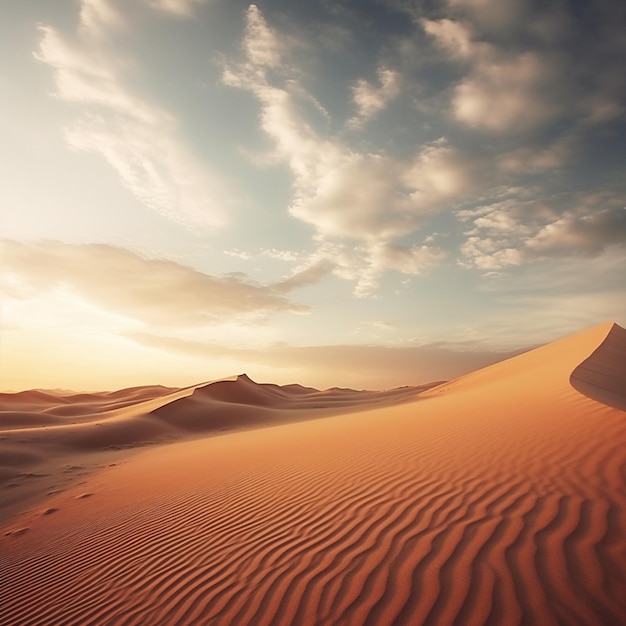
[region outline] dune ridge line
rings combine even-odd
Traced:
[[[0,610],[0,623],[32,625],[55,624],[354,624],[445,625],[468,624],[626,624],[626,413],[618,406],[623,392],[626,330],[606,323],[446,383],[425,389],[413,388],[363,396],[349,390],[322,392],[254,383],[246,377],[144,400],[141,414],[122,406],[112,423],[161,424],[166,432],[192,432],[212,406],[229,406],[236,419],[267,413],[267,428],[249,428],[157,446],[111,467],[106,467],[7,522],[2,529],[4,598]],[[316,420],[281,420],[295,411],[321,413]],[[306,407],[311,403],[329,402],[324,408]],[[54,434],[72,430],[52,427]]]

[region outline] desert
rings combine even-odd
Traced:
[[[0,42],[0,626],[625,626],[626,617],[626,1],[574,0],[265,0],[38,0],[1,3]]]
[[[2,582],[1,624],[77,624],[407,624],[618,624],[626,622],[626,331],[614,323],[602,324],[445,383],[372,392],[255,383],[246,374],[184,389],[148,387],[98,394],[34,391],[2,395]]]

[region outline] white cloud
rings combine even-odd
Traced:
[[[551,83],[555,77],[552,67],[544,58],[532,52],[526,52],[510,58],[490,54],[476,60],[470,73],[455,87],[452,107],[454,114],[459,121],[471,127],[500,132],[516,132],[536,126],[553,118],[559,111],[559,106],[552,98]]]
[[[84,34],[97,40],[106,37],[109,32],[121,29],[124,25],[124,21],[120,13],[110,0],[82,0],[80,5],[79,24],[79,31]]]
[[[257,97],[261,108],[261,127],[275,143],[271,161],[280,160],[288,164],[293,176],[293,197],[289,210],[292,215],[315,228],[318,249],[312,259],[329,258],[336,264],[335,273],[341,277],[358,280],[357,292],[363,294],[374,289],[383,271],[389,269],[415,274],[442,257],[439,248],[424,246],[402,248],[393,244],[396,238],[418,231],[428,217],[473,191],[482,184],[479,164],[465,157],[442,140],[426,144],[412,159],[400,160],[387,154],[358,150],[332,136],[321,136],[309,123],[302,101],[311,98],[297,79],[297,74],[288,61],[289,49],[279,44],[279,37],[267,24],[257,7],[251,6],[247,15],[248,25],[242,46],[243,59],[236,63],[225,63],[222,80],[228,85],[250,91]],[[384,67],[379,72],[381,88],[360,83],[355,95],[361,104],[356,119],[359,123],[380,110],[397,90],[397,75]]]
[[[78,38],[73,44],[49,26],[40,27],[42,35],[36,58],[53,68],[55,72],[56,96],[61,100],[77,104],[80,112],[77,121],[66,129],[67,143],[72,149],[100,154],[116,172],[125,186],[145,205],[164,216],[190,227],[214,227],[223,221],[226,207],[232,200],[217,177],[187,150],[173,116],[157,105],[134,94],[123,82],[123,65],[112,42],[107,40],[107,35],[123,26],[123,18],[110,2],[103,0],[84,0],[81,4]],[[161,3],[171,10],[191,5],[184,2]]]
[[[522,18],[526,16],[528,3],[523,0],[448,0],[448,4],[453,12],[469,16],[475,21],[480,24],[482,28],[500,32],[505,31],[519,23]]]
[[[270,258],[288,262],[292,262],[297,261],[299,257],[299,253],[293,251],[287,250],[279,250],[275,248],[268,249],[263,249],[261,252],[262,255]]]
[[[438,264],[442,260],[446,257],[446,253],[440,248],[433,246],[421,245],[423,246],[403,246],[389,242],[385,242],[376,247],[374,254],[376,264],[382,267],[393,269],[406,274],[418,274],[426,269]]]
[[[534,255],[544,256],[561,255],[582,255],[590,257],[597,256],[604,252],[607,247],[617,245],[626,245],[626,206],[615,209],[607,209],[596,212],[579,215],[570,212],[558,220],[546,225],[531,239],[526,244],[528,251]]]
[[[253,4],[249,6],[247,13],[246,30],[244,40],[244,47],[246,56],[249,60],[252,67],[257,66],[274,68],[280,64],[282,47],[278,39],[268,27],[266,22],[257,6]]]
[[[422,18],[421,23],[425,31],[432,36],[435,37],[438,42],[451,57],[463,59],[468,58],[474,54],[475,46],[472,42],[472,34],[470,29],[467,25],[460,22],[449,19],[431,20]]]
[[[8,240],[0,240],[3,268],[0,286],[10,298],[31,298],[48,291],[63,288],[106,310],[150,324],[175,327],[208,325],[216,321],[227,320],[232,317],[251,320],[273,312],[307,313],[309,308],[290,302],[285,296],[294,290],[316,283],[329,272],[328,264],[321,263],[275,283],[263,285],[252,282],[243,273],[220,276],[210,275],[170,260],[144,258],[126,249],[100,244],[74,245],[51,241],[24,243]]]
[[[520,175],[554,171],[568,164],[576,153],[578,148],[575,134],[569,134],[560,138],[546,148],[519,147],[509,152],[501,154],[498,160],[498,168],[505,174]]]
[[[401,186],[402,165],[394,160],[373,154],[352,153],[346,149],[343,154],[337,156],[335,163],[322,161],[318,164],[315,180],[301,180],[298,192],[290,210],[291,214],[312,225],[327,236],[372,241],[392,237],[411,230],[414,224],[410,195]]]
[[[193,8],[197,5],[205,4],[206,0],[144,0],[150,7],[170,14],[182,17],[189,17],[193,12]]]
[[[456,19],[421,20],[422,27],[437,43],[452,61],[465,63],[467,71],[454,88],[451,103],[451,111],[458,121],[467,126],[496,133],[514,133],[532,128],[551,120],[563,109],[558,97],[566,84],[559,61],[543,51],[520,49],[517,45],[505,46],[479,39],[484,33],[487,23],[503,21],[510,25],[519,8],[516,2],[496,3],[484,0],[450,2],[453,8],[463,7],[462,13],[468,14],[473,24],[462,16]]]
[[[348,126],[355,128],[359,128],[367,121],[372,118],[387,106],[388,103],[400,93],[400,73],[386,67],[379,67],[377,74],[380,85],[379,87],[375,86],[363,79],[359,80],[352,88],[353,96],[353,100],[357,110],[356,115],[348,121]]]
[[[433,37],[439,47],[465,72],[452,92],[451,111],[459,122],[470,127],[495,133],[509,134],[536,128],[557,119],[577,127],[578,132],[586,130],[580,126],[591,126],[617,120],[624,112],[624,74],[619,61],[626,50],[623,35],[618,25],[623,22],[624,12],[618,3],[591,3],[574,12],[566,3],[548,3],[539,10],[523,0],[448,0],[448,17],[435,20],[421,18],[419,22],[426,33]]]
[[[626,208],[618,203],[625,201],[622,194],[571,194],[566,197],[523,199],[514,195],[508,199],[468,211],[461,212],[459,216],[462,221],[469,222],[470,226],[465,232],[466,240],[460,249],[459,265],[487,270],[496,270],[513,265],[519,265],[557,257],[598,257],[606,253],[609,248],[626,245]],[[562,210],[562,203],[578,205],[577,209]]]
[[[470,236],[462,245],[460,249],[461,256],[460,265],[464,267],[475,267],[482,270],[492,271],[501,269],[508,266],[520,265],[523,261],[523,254],[519,249],[512,247],[506,247],[502,241],[495,241],[491,238],[487,237]]]
[[[327,259],[321,259],[300,268],[297,268],[291,276],[285,278],[279,282],[272,285],[273,292],[280,294],[286,294],[296,289],[315,284],[330,274],[334,266],[332,262]]]
[[[244,260],[250,260],[252,257],[250,253],[237,249],[231,250],[225,250],[223,251],[225,255],[230,256]]]
[[[410,193],[412,199],[420,209],[428,211],[439,206],[443,203],[462,197],[475,191],[483,185],[484,168],[485,164],[479,159],[467,157],[462,154],[456,149],[449,145],[445,139],[440,138],[424,146],[404,175],[404,181],[414,190]]]

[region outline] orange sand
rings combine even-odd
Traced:
[[[246,377],[178,390],[151,387],[106,394],[74,396],[26,392],[2,397],[2,498],[10,503],[3,511],[0,623],[13,625],[190,624],[501,625],[624,624],[626,613],[626,331],[608,323],[436,387],[402,388],[387,392],[317,391],[297,386],[258,385]]]

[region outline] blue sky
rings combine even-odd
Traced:
[[[47,387],[106,388],[144,383],[187,384],[244,371],[261,380],[379,388],[447,378],[514,351],[611,319],[626,325],[625,103],[626,9],[613,2],[532,2],[520,0],[450,0],[440,3],[405,0],[252,4],[221,0],[30,0],[3,7],[0,85],[4,114],[0,120],[2,263],[3,388]]]

